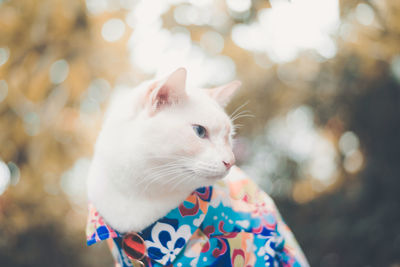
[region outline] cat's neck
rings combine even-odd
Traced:
[[[140,231],[155,221],[164,216],[171,210],[179,205],[193,190],[168,192],[167,190],[146,190],[142,185],[134,186],[130,184],[125,185],[114,182],[126,180],[117,176],[124,175],[123,172],[118,172],[108,171],[100,166],[95,166],[92,170],[89,175],[88,189],[89,193],[89,199],[99,212],[101,216],[105,219],[106,223],[116,230],[123,233],[135,231],[134,232]],[[142,172],[138,171],[136,175],[140,176]],[[130,177],[130,179],[135,180],[135,177]]]

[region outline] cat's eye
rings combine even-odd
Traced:
[[[202,138],[206,138],[207,136],[207,132],[205,128],[203,126],[199,125],[193,125],[193,130],[194,130],[198,137]]]

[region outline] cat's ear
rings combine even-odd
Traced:
[[[185,68],[179,68],[167,77],[164,79],[155,83],[150,90],[148,97],[147,102],[149,109],[150,115],[154,115],[156,112],[164,107],[173,105],[181,102],[187,100],[187,95],[185,89],[186,81],[186,77],[187,73]]]
[[[219,103],[220,106],[225,107],[229,102],[232,98],[237,90],[241,85],[242,84],[240,81],[236,80],[224,85],[211,89],[207,89],[208,94]]]

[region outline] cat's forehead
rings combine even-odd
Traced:
[[[225,113],[224,109],[217,104],[217,102],[212,99],[206,94],[199,89],[196,91],[194,91],[189,94],[190,101],[188,107],[188,115],[202,124],[215,129],[224,129],[230,132],[231,122],[229,116]]]

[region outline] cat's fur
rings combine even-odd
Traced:
[[[180,68],[163,80],[146,82],[134,89],[119,94],[113,99],[97,141],[88,180],[88,193],[89,199],[111,227],[121,232],[140,231],[175,207],[197,188],[213,184],[217,180],[226,176],[229,171],[229,165],[234,165],[234,156],[232,152],[232,142],[233,124],[223,109],[241,83],[237,81],[212,89],[185,88],[186,70]],[[193,129],[193,125],[203,125],[207,130],[207,138],[199,138]]]

